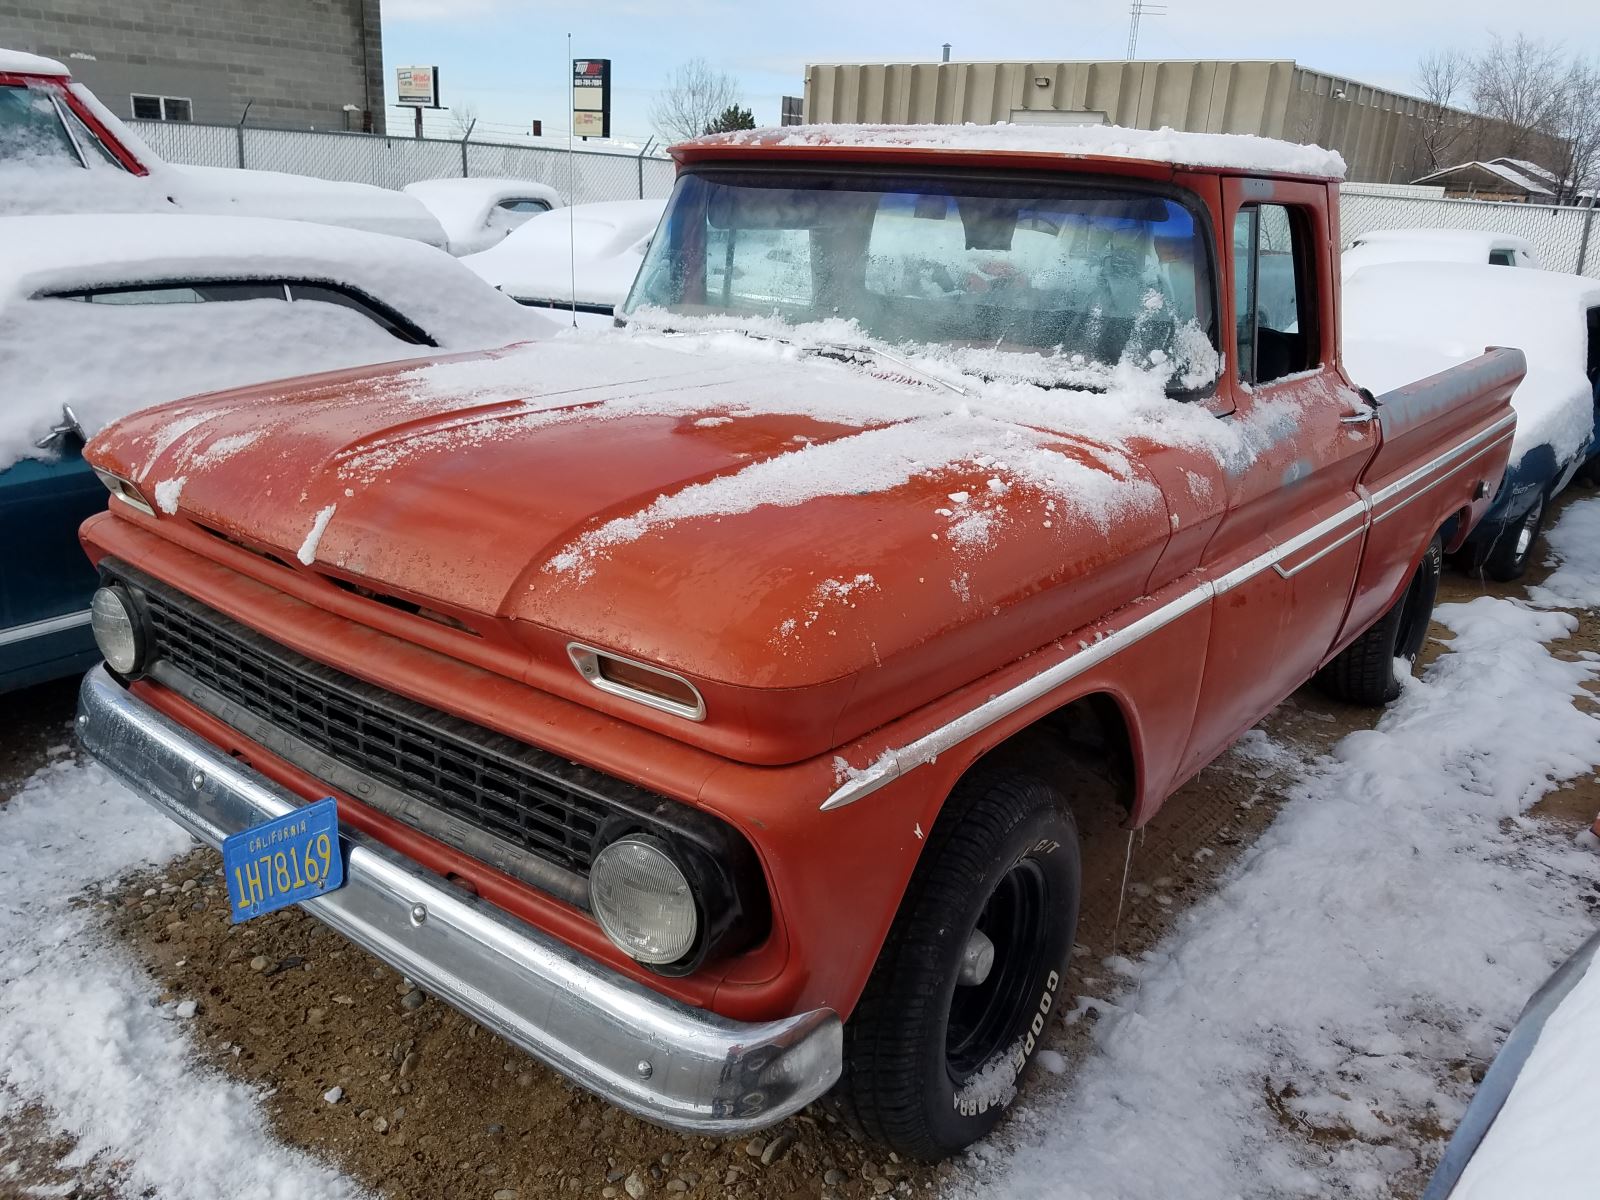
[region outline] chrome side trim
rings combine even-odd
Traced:
[[[0,630],[0,647],[80,627],[89,624],[92,613],[87,609]]]
[[[1273,568],[1282,578],[1289,579],[1313,565],[1337,549],[1343,546],[1353,539],[1367,532],[1370,527],[1370,522],[1364,522],[1361,526],[1351,530],[1301,562],[1289,568],[1285,568],[1280,561],[1273,564]]]
[[[996,695],[956,719],[899,749],[891,749],[864,770],[855,771],[820,805],[823,812],[851,804],[891,782],[904,773],[934,760],[937,756],[1138,641],[1212,599],[1216,586],[1207,581],[1040,673]]]
[[[1480,449],[1419,489],[1372,518],[1375,525],[1393,515],[1440,484],[1452,479],[1457,473],[1514,436],[1514,431],[1509,431]]]
[[[1494,424],[1427,463],[1374,493],[1372,502],[1375,506],[1401,493],[1435,470],[1482,443],[1512,428],[1517,420],[1514,411],[1507,414]]]
[[[573,641],[567,647],[569,657],[581,676],[598,690],[674,715],[698,722],[706,720],[706,709],[703,697],[696,686],[682,675],[642,661]],[[624,663],[681,684],[695,697],[695,705],[686,705],[633,688],[603,676],[601,666],[603,658]]]
[[[1293,576],[1455,473],[1447,472],[1384,514],[1372,515],[1378,504],[1395,496],[1489,439],[1496,439],[1455,469],[1461,468],[1495,447],[1516,419],[1514,411],[1371,496],[1350,505],[1212,581],[1204,582],[1150,613],[1040,673],[996,695],[961,716],[902,747],[888,749],[866,768],[850,768],[839,759],[844,779],[820,806],[822,812],[844,807],[876,791],[1029,704],[1186,613],[1273,567],[1285,579]],[[1362,524],[1303,562],[1285,570],[1280,563],[1359,515]]]
[[[613,971],[536,928],[513,918],[386,847],[346,827],[339,840],[346,862],[344,887],[303,903],[303,909],[437,996],[593,1092],[640,1117],[682,1131],[732,1137],[773,1123],[799,1110],[831,1087],[841,1069],[842,1025],[836,1013],[825,1007],[766,1022],[739,1022],[677,1002]],[[120,687],[101,666],[88,673],[80,689],[77,729],[85,749],[166,816],[209,844],[296,808],[302,801]]]

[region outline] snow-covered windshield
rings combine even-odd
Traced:
[[[15,160],[48,160],[57,165],[84,166],[51,95],[42,88],[17,85],[0,85],[0,162]]]
[[[1176,391],[1204,390],[1217,376],[1211,255],[1194,211],[1173,195],[1114,183],[1062,183],[949,174],[920,177],[808,172],[710,170],[682,175],[626,305],[626,316],[703,328],[707,321],[769,318],[793,327],[849,321],[870,340],[949,361],[963,370],[1075,387],[1106,387],[1119,364],[1162,372]]]

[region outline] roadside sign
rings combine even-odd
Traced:
[[[572,130],[575,135],[582,138],[610,136],[610,77],[611,59],[574,59],[573,64],[573,105]]]
[[[397,84],[397,104],[404,106],[439,108],[439,73],[436,66],[409,66],[396,68]]]

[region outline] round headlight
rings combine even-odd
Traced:
[[[98,647],[108,665],[119,674],[130,674],[140,667],[144,649],[130,601],[119,587],[99,587],[93,595],[91,605],[91,628]]]
[[[666,965],[684,957],[694,945],[698,927],[695,895],[683,871],[656,839],[631,834],[609,844],[595,857],[591,867],[589,885],[592,911],[610,940],[636,960],[653,965]]]

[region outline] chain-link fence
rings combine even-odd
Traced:
[[[526,179],[553,186],[571,203],[667,196],[675,176],[672,161],[658,156],[579,149],[569,156],[563,149],[470,141],[384,137],[362,134],[134,120],[128,123],[165,160],[179,164],[272,170],[332,180],[366,183],[396,189],[419,180],[464,176]]]
[[[1600,278],[1600,220],[1594,208],[1556,207],[1530,204],[1448,199],[1395,193],[1397,189],[1345,183],[1342,187],[1340,209],[1341,233],[1345,248],[1365,232],[1378,229],[1430,228],[1460,228],[1508,234],[1525,238],[1536,248],[1546,269]]]

